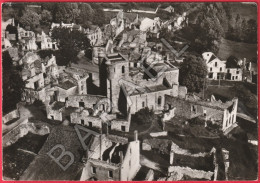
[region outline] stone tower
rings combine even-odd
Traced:
[[[126,113],[126,105],[127,107],[125,95],[122,89],[119,84],[120,80],[124,82],[129,76],[129,64],[128,60],[118,53],[114,53],[112,54],[108,54],[106,58],[107,74],[107,96],[113,104],[113,108],[112,112],[119,112],[119,111],[124,114]]]

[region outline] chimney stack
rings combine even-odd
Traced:
[[[121,150],[119,153],[120,159],[120,163],[123,163],[123,158],[124,160],[123,153]]]
[[[102,155],[102,135],[100,135],[100,160],[102,161],[103,160]]]
[[[109,124],[107,122],[106,127],[106,135],[110,134],[109,133]]]
[[[174,151],[172,149],[170,152],[170,165],[173,165],[174,155]]]
[[[138,131],[136,129],[134,132],[134,141],[138,141]]]

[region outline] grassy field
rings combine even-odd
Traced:
[[[245,58],[250,61],[253,58],[257,58],[257,44],[251,44],[239,42],[232,41],[224,39],[222,39],[220,46],[219,52],[217,54],[218,57],[224,60],[225,60],[230,56],[232,55],[238,58]]]
[[[240,16],[240,17],[244,17],[248,20],[249,19],[255,19],[256,21],[257,17],[256,15],[257,13],[257,8],[256,3],[249,4],[247,3],[232,3],[231,9],[233,17],[234,15],[235,17],[238,13]]]

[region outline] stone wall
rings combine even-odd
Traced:
[[[225,109],[224,112],[223,121],[222,130],[225,131],[229,129],[232,125],[236,123],[237,109],[238,104],[238,100],[239,99],[235,98],[232,100],[233,102],[232,106],[228,107],[231,109]]]
[[[87,110],[82,110],[84,111],[71,113],[70,117],[71,119],[71,123],[76,124],[78,124],[90,127],[102,128],[102,119],[97,116],[89,116],[89,114]]]
[[[163,90],[163,91],[147,93],[135,95],[130,96],[130,97],[132,104],[130,107],[131,107],[131,114],[133,114],[142,109],[146,107],[150,108],[148,109],[152,109],[155,111],[164,109],[165,102],[165,98],[164,98],[166,94],[169,95],[173,94],[172,93],[172,89]],[[159,105],[159,96],[161,98],[161,102]]]
[[[177,108],[171,108],[173,109],[169,109],[169,111],[163,113],[163,117],[162,120],[163,122],[167,121],[171,119],[175,116],[175,109]]]
[[[67,97],[72,96],[70,95],[75,95],[77,92],[78,91],[77,86],[75,86],[67,90],[63,89],[64,88],[57,87],[58,93],[58,101],[63,102],[65,102]]]
[[[49,134],[50,132],[50,130],[48,126],[42,125],[41,124],[40,129],[38,126],[36,127],[35,123],[32,123],[28,122],[28,118],[22,118],[20,124],[9,132],[3,136],[3,147],[6,147],[11,145],[18,141],[21,138],[26,135],[30,132],[34,134],[43,135]]]
[[[106,97],[97,95],[71,95],[73,96],[68,96],[68,100],[66,102],[66,106],[69,107],[75,107],[79,108],[80,106],[80,102],[82,102],[82,104],[83,104],[85,108],[89,108],[93,109],[96,104],[103,99],[107,98]],[[106,109],[108,105],[108,103],[104,103],[104,108]],[[100,107],[102,107],[101,105]]]
[[[154,171],[151,169],[150,169],[147,174],[144,181],[153,181],[154,179]]]
[[[84,174],[84,178],[82,175],[82,180],[85,181],[91,179],[89,178],[94,178],[100,181],[109,181],[113,180],[118,181],[120,180],[120,168],[117,164],[109,163],[106,162],[101,160],[93,159],[89,159],[86,165],[82,174]],[[110,178],[109,175],[109,171],[112,171],[113,173],[113,178]],[[95,168],[96,172],[95,174],[93,171],[93,167]]]
[[[120,131],[129,132],[131,121],[131,115],[130,110],[131,110],[129,107],[128,112],[126,119],[115,119],[111,120],[110,125],[111,123],[111,129],[113,130]]]
[[[19,112],[16,108],[16,110],[14,110],[10,112],[2,117],[2,122],[5,123],[6,123],[12,120],[13,119],[21,117],[20,116]]]
[[[185,98],[185,97],[187,93],[187,87],[183,86],[179,86],[178,92],[178,96],[181,98]]]
[[[130,181],[134,178],[141,166],[140,163],[140,151],[139,146],[140,148],[140,142],[137,140],[130,142],[127,149],[126,153],[121,166],[121,181]]]
[[[25,86],[27,88],[36,89],[34,85],[35,82],[38,82],[38,88],[40,88],[44,87],[44,82],[43,73],[41,73],[32,77],[25,81],[27,82]]]
[[[63,108],[59,110],[55,110],[51,109],[51,106],[48,106],[46,112],[47,110],[47,118],[52,120],[63,121],[62,112],[64,108]]]
[[[115,119],[111,121],[111,129],[113,130],[120,131],[129,132],[130,124],[131,123],[126,120]]]
[[[189,168],[189,167],[172,166],[171,165],[168,169],[168,172],[169,176],[173,173],[177,172],[181,174],[189,176],[192,179],[201,179],[212,180],[213,174],[214,176],[213,172],[209,171],[198,170]]]
[[[170,108],[176,108],[175,111],[175,115],[178,116],[182,116],[189,119],[193,116],[191,109],[191,104],[187,101],[183,100],[185,99],[176,98],[178,97],[173,97],[166,95],[165,98],[165,104]]]
[[[176,108],[175,113],[176,116],[180,116],[190,119],[197,117],[201,117],[206,120],[210,120],[214,122],[214,123],[218,123],[221,127],[223,122],[224,116],[224,109],[222,109],[218,107],[211,107],[208,105],[203,105],[199,103],[187,100],[181,98],[173,97],[167,95],[165,98],[167,106],[171,108]]]

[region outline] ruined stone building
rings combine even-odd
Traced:
[[[115,18],[114,18],[110,20],[110,24],[113,28],[114,30],[115,28],[115,36],[119,35],[124,29],[125,28],[125,24],[124,15],[123,11],[120,11]]]
[[[18,23],[17,32],[18,30],[18,39],[22,46],[22,49],[25,51],[30,51],[37,50],[36,40],[35,33],[32,31],[27,31],[20,27]]]
[[[1,34],[2,32],[1,37],[2,49],[4,49],[11,48],[12,46],[11,41],[16,41],[17,37],[16,39],[16,34],[10,33],[6,29],[8,25],[15,26],[14,19],[13,17],[12,19],[10,19],[4,22],[3,20],[1,23]]]
[[[93,180],[104,181],[129,181],[133,180],[136,175],[141,167],[140,162],[140,143],[137,137],[137,132],[135,132],[135,136],[134,141],[128,142],[128,139],[122,137],[110,135],[109,136],[105,135],[100,135],[100,142],[95,147],[95,149],[91,149],[88,154],[88,158],[83,169],[82,175],[80,179],[82,181],[89,181]]]
[[[179,96],[179,89],[180,87],[178,81],[179,74],[179,70],[175,67],[166,63],[160,63],[154,64],[150,70],[146,68],[138,70],[129,68],[129,62],[122,54],[117,53],[107,55],[104,61],[103,66],[107,68],[107,76],[105,76],[106,88],[105,92],[108,98],[114,105],[113,112],[120,112],[126,114],[128,108],[130,108],[130,113],[133,114],[143,108],[147,107],[154,110],[162,110],[164,106],[164,98],[165,94],[171,95],[176,97]],[[124,93],[124,92],[127,91],[131,101],[131,105],[127,100]],[[156,77],[155,81],[153,77]],[[101,78],[101,81],[105,78]]]
[[[58,48],[57,46],[57,42],[52,40],[50,36],[48,35],[47,35],[43,30],[41,34],[37,34],[36,39],[36,43],[38,47],[38,49],[46,50],[47,49],[57,50]]]
[[[22,78],[25,82],[25,91],[24,91],[22,99],[28,103],[32,103],[36,100],[38,100],[45,101],[48,94],[47,90],[51,88],[51,81],[57,79],[58,77],[58,68],[56,64],[56,58],[52,54],[51,58],[41,59],[37,54],[30,52],[28,52],[19,62],[24,65],[23,67],[22,74]]]
[[[172,109],[175,108],[175,112],[174,112],[176,116],[181,116],[187,119],[190,119],[198,117],[206,121],[210,121],[214,124],[217,124],[224,133],[227,129],[228,130],[234,126],[236,122],[237,110],[238,100],[239,99],[235,98],[231,101],[228,101],[224,103],[220,101],[213,100],[209,101],[202,100],[198,98],[191,96],[186,95],[185,98],[179,98],[167,95],[165,96],[166,100],[166,105],[168,109]]]
[[[88,39],[89,37],[90,43],[92,46],[97,45],[99,45],[103,43],[103,33],[101,29],[97,26],[92,26],[91,28],[86,30],[85,32],[86,32]]]
[[[81,26],[74,23],[69,24],[68,22],[67,24],[62,22],[60,23],[52,23],[51,26],[51,30],[55,28],[68,28],[72,30],[84,31],[85,29]]]

